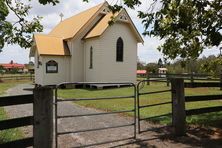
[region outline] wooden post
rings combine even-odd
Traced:
[[[32,73],[30,73],[30,79],[32,82]]]
[[[174,129],[175,135],[180,136],[181,136],[185,135],[186,131],[186,120],[185,105],[184,88],[184,79],[182,78],[174,78],[172,79],[171,80],[172,98],[172,122]]]
[[[220,90],[222,90],[222,72],[220,75]]]
[[[52,88],[46,87],[38,87],[34,89],[34,102],[33,106],[34,122],[33,130],[34,144],[34,148],[52,148],[53,140],[53,92]]]
[[[147,85],[150,85],[150,80],[149,82],[150,77],[149,79],[149,73],[146,74],[147,81]]]
[[[169,80],[169,76],[167,72],[166,75],[167,86],[169,86],[170,81]]]
[[[191,79],[191,85],[193,89],[194,84],[193,86],[194,81],[193,72],[191,73],[191,77],[190,81]]]

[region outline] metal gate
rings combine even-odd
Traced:
[[[122,139],[118,139],[118,135],[117,135],[115,140],[111,140],[94,143],[87,144],[79,146],[80,147],[86,147],[98,145],[111,143],[113,142],[117,142],[125,140],[134,139],[136,138],[136,86],[132,83],[88,83],[82,82],[84,83],[63,83],[56,86],[55,95],[55,144],[56,148],[58,147],[58,140],[60,136],[70,134],[75,134],[87,132],[101,131],[109,129],[114,129],[124,127],[132,127],[133,131],[132,130],[132,135],[129,135],[129,137]],[[99,101],[103,100],[110,101],[116,99],[129,99],[131,100],[133,105],[130,109],[124,110],[112,111],[96,113],[79,114],[69,115],[59,115],[58,112],[58,104],[67,101],[75,102],[88,101]],[[133,115],[132,123],[105,127],[94,128],[86,129],[74,129],[70,131],[62,131],[64,132],[59,131],[58,122],[58,120],[60,120],[68,118],[87,117],[102,116],[106,116],[112,114],[126,113],[130,113],[130,111]],[[64,88],[64,86],[72,86],[74,85],[85,85],[83,86],[90,85],[111,85],[111,86],[115,85],[120,86],[124,85],[126,87],[131,87],[132,89],[132,95],[120,96],[115,96],[115,94],[111,97],[81,98],[77,98],[63,99],[59,98],[58,90],[62,88]]]
[[[141,104],[141,96],[145,96],[148,98],[142,99],[148,101],[151,99],[155,99],[156,98],[149,98],[149,95],[165,93],[166,92],[171,92],[171,89],[168,88],[168,86],[166,90],[165,88],[162,90],[158,88],[158,91],[154,90],[155,91],[142,91],[140,90],[146,86],[144,85],[153,85],[149,83],[151,82],[158,83],[162,83],[166,84],[166,79],[152,79],[148,80],[144,80],[140,81],[137,85],[137,100],[138,118],[138,132],[139,134],[143,132],[151,131],[155,131],[162,128],[166,127],[167,126],[155,127],[151,127],[147,129],[143,130],[141,130],[141,122],[144,121],[148,121],[153,119],[158,118],[169,116],[172,116],[172,111],[171,109],[171,113],[156,115],[147,117],[147,116],[145,117],[141,115],[141,111],[145,109],[148,109],[152,107],[159,107],[163,105],[170,104],[172,105],[172,101],[170,97],[170,101],[162,102],[162,101],[157,103],[145,104]],[[145,115],[147,115],[152,112],[150,112],[148,110],[148,114]],[[162,98],[158,98],[156,99],[161,99]],[[172,107],[171,108],[172,110]]]

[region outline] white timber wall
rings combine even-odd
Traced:
[[[90,39],[85,42],[85,60],[85,81],[88,82],[103,82],[102,76],[103,74],[103,66],[102,68],[103,62],[104,62],[102,58],[103,56],[103,52],[100,47],[100,42],[99,38],[92,38],[94,39]],[[93,49],[93,66],[91,70],[90,68],[90,50],[91,46]]]
[[[77,37],[73,38],[73,39],[68,41],[68,45],[72,56],[71,59],[71,77],[71,81],[74,82],[79,82],[84,81],[84,47],[84,41],[82,40],[87,33],[102,16],[100,13],[90,24],[86,24],[82,29],[81,34],[78,34]]]
[[[41,79],[40,83],[36,83],[38,84],[43,85],[55,85],[64,82],[69,82],[70,80],[70,66],[69,68],[70,62],[70,57],[68,56],[41,56],[41,61],[42,65],[39,65],[39,72]],[[58,64],[58,73],[46,73],[46,63],[51,60],[53,60],[57,62]]]
[[[99,81],[100,82],[136,82],[137,57],[137,42],[136,38],[130,29],[130,28],[127,23],[115,23],[115,24],[111,26],[104,32],[102,36],[98,38],[94,38],[86,40],[85,47],[85,67],[86,81],[89,82]],[[123,40],[124,44],[123,58],[123,62],[117,62],[116,59],[116,44],[117,40],[120,36]],[[89,53],[91,45],[93,48],[93,69],[89,69]]]
[[[35,55],[34,61],[35,59],[34,63],[36,64],[34,64],[35,70],[34,75],[35,73],[35,84],[42,84],[43,80],[43,70],[41,65],[37,65],[39,64],[37,63],[42,61],[42,57],[41,59],[40,55],[38,59],[38,53],[36,50]]]

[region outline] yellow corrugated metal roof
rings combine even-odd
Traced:
[[[91,21],[96,15],[103,7],[108,5],[108,4],[105,0],[105,2],[98,5],[80,13],[59,23],[48,35],[39,34],[35,34],[34,36],[35,46],[33,46],[30,52],[30,56],[33,56],[35,49],[37,48],[39,54],[42,55],[70,55],[70,52],[66,43],[65,40],[68,39],[75,37],[75,35],[83,29],[85,25],[89,24]],[[92,29],[85,37],[85,39],[102,35],[104,31],[108,28],[109,24],[109,20],[110,22],[112,15],[114,18],[119,16],[118,15],[124,11],[128,15],[124,8],[123,10],[113,15],[111,12],[105,15]],[[143,42],[143,40],[129,16],[129,20],[130,19],[128,23],[135,34],[136,38],[137,38],[138,42]]]
[[[129,22],[127,22],[130,26],[130,27],[136,36],[136,37],[138,41],[139,42],[143,43],[144,42],[141,36],[137,30],[135,26],[129,16],[125,9],[123,9],[118,13],[113,14],[112,12],[109,13],[105,16],[100,21],[85,37],[85,39],[87,39],[95,37],[101,36],[104,32],[109,26],[109,22],[111,19],[111,17],[113,17],[115,22],[115,18],[116,18],[122,13],[126,13],[126,14],[129,18]]]
[[[85,39],[86,39],[99,36],[107,29],[109,25],[109,21],[111,21],[111,17],[113,17],[117,16],[118,13],[114,14],[111,12],[107,14],[105,15],[107,16],[104,16],[92,30],[86,35]]]
[[[36,47],[38,51],[38,54],[41,55],[63,55],[61,56],[68,55],[66,56],[70,55],[70,52],[66,43],[66,42],[63,41],[63,38],[56,37],[47,35],[39,34],[35,34],[34,37]]]
[[[78,32],[95,14],[106,2],[102,3],[85,11],[82,12],[67,19],[66,19],[58,24],[49,34],[50,35],[61,37],[65,39],[71,38],[75,36]]]

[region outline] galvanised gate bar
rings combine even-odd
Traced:
[[[148,96],[152,94],[159,94],[167,92],[171,92],[171,89],[160,90],[156,91],[152,91],[148,92],[149,91],[141,92],[142,87],[143,89],[144,85],[146,85],[145,83],[153,82],[160,83],[166,83],[166,79],[161,79],[162,78],[158,79],[154,79],[144,80],[140,81],[137,85],[137,99],[138,117],[138,132],[139,134],[143,132],[152,131],[158,130],[158,129],[166,127],[166,126],[155,128],[151,128],[143,130],[141,130],[141,121],[145,121],[156,118],[164,117],[168,116],[172,116],[172,113],[166,114],[157,115],[150,117],[141,117],[141,113],[140,115],[141,110],[146,109],[157,106],[157,107],[160,106],[168,104],[172,105],[172,101],[163,102],[159,103],[150,104],[146,105],[141,105],[140,100],[142,99],[139,97],[147,95]],[[153,98],[147,98],[147,100],[151,99]],[[159,99],[161,99],[160,97]]]
[[[86,147],[104,144],[132,139],[136,139],[136,88],[135,84],[131,83],[92,83],[80,82],[78,83],[63,83],[56,86],[55,95],[55,142],[56,148],[58,147],[58,140],[59,136],[70,134],[74,134],[88,132],[98,131],[110,129],[125,127],[131,127],[133,126],[134,131],[132,131],[132,135],[127,138],[121,139],[111,140],[97,143],[93,143],[79,146],[80,147]],[[110,101],[108,100],[113,100],[116,99],[132,99],[133,103],[132,108],[128,110],[111,111],[107,112],[95,113],[84,114],[66,115],[58,115],[58,104],[62,102],[69,101],[73,102],[86,101],[98,101],[105,100]],[[133,113],[133,121],[132,123],[124,124],[113,126],[96,128],[88,129],[83,129],[79,130],[75,129],[71,131],[67,131],[61,132],[58,129],[58,120],[60,119],[71,118],[93,116],[106,115],[124,113],[131,113],[129,112]],[[67,85],[112,85],[110,86],[117,85],[122,86],[132,87],[132,95],[126,96],[117,96],[107,97],[89,98],[78,98],[64,99],[60,99],[58,95],[58,90],[62,87],[66,86]]]

